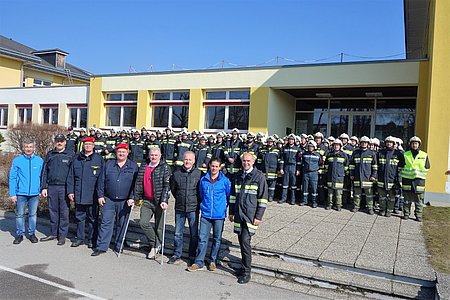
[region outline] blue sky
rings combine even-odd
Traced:
[[[67,61],[96,74],[137,72],[208,68],[275,64],[278,55],[278,64],[339,62],[339,53],[344,53],[344,61],[384,59],[400,59],[405,57],[403,10],[403,0],[254,0],[164,1],[110,0],[48,1],[0,0],[0,34],[36,49],[60,48],[70,53]]]

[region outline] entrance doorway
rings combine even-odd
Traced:
[[[350,113],[346,112],[332,113],[331,112],[329,124],[330,128],[328,130],[332,136],[337,137],[342,133],[346,133],[350,136],[354,135],[358,137],[365,136],[372,137],[374,131],[373,127],[374,113],[358,113],[352,112]]]

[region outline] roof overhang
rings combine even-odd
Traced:
[[[26,54],[6,48],[0,47],[0,56],[4,56],[12,58],[18,60],[26,62],[39,63],[41,62],[41,59],[33,55],[30,55]]]
[[[40,71],[49,73],[53,74],[57,74],[62,76],[64,77],[68,76],[68,74],[65,69],[60,69],[48,67],[43,65],[35,64],[25,66],[28,68],[35,69]],[[70,74],[73,78],[82,80],[86,81],[90,81],[90,76],[87,76],[72,72]]]
[[[419,59],[428,57],[428,30],[430,15],[430,10],[431,0],[404,0],[404,13],[405,35],[405,39],[406,59]]]

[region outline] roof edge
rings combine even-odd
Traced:
[[[21,59],[22,60],[31,62],[36,63],[40,63],[41,61],[41,59],[31,54],[30,55],[20,52],[9,49],[8,48],[0,47],[0,54],[1,54],[13,57],[17,59]]]

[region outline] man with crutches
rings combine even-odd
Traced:
[[[134,198],[136,201],[143,200],[140,212],[140,225],[150,244],[150,251],[147,256],[148,259],[155,259],[157,253],[162,249],[164,213],[168,206],[168,202],[170,187],[171,168],[167,163],[161,160],[161,150],[158,148],[150,148],[146,162],[142,163],[139,169],[134,190]],[[154,215],[154,223],[149,223]]]
[[[115,238],[114,248],[115,252],[120,253],[122,246],[122,241],[128,225],[130,210],[134,203],[134,188],[138,167],[136,163],[128,159],[128,144],[123,143],[116,146],[116,159],[108,160],[105,165],[100,175],[97,187],[98,202],[102,209],[102,215],[97,242],[97,246],[91,256],[97,256],[107,252],[114,232]]]

